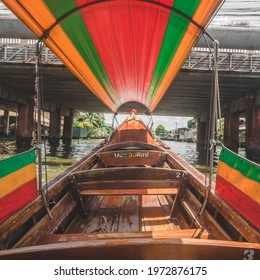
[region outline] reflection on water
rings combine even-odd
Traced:
[[[46,145],[46,159],[47,181],[49,181],[57,175],[63,171],[71,165],[89,153],[90,153],[93,148],[99,144],[103,140],[97,139],[82,139],[80,140],[74,140],[69,144],[63,143],[61,140],[60,143],[54,143],[53,142],[51,146],[47,140]],[[205,172],[205,157],[199,153],[196,149],[196,143],[192,143],[171,141],[164,141],[175,153],[179,155],[185,160],[198,169],[202,172]],[[0,156],[0,160],[9,156],[9,155],[4,154]],[[43,174],[44,182],[46,177],[44,167],[43,170]],[[45,157],[43,151],[43,162],[45,162]]]
[[[83,139],[81,140],[73,140],[71,144],[67,143],[64,144],[62,141],[57,145],[50,145],[47,141],[46,146],[46,152],[47,156],[51,159],[52,157],[55,158],[70,159],[74,159],[75,161],[80,159],[84,156],[88,154],[93,148],[99,144],[102,140],[98,139],[89,139],[87,140]]]
[[[74,163],[91,152],[93,148],[97,146],[102,140],[98,139],[89,139],[87,140],[83,139],[81,140],[73,140],[71,144],[67,143],[60,142],[57,146],[57,144],[50,145],[47,141],[46,144],[46,161],[47,177],[47,181],[49,181],[67,168]],[[45,173],[44,168],[42,173]],[[45,175],[43,175],[45,182]]]
[[[89,153],[95,146],[99,144],[102,140],[95,139],[87,140],[83,139],[81,140],[76,140],[72,141],[72,145],[66,145],[61,142],[58,146],[52,145],[51,147],[48,143],[46,146],[47,158],[46,160],[47,164],[48,177],[48,181],[57,175],[64,170],[70,165]],[[171,141],[164,141],[175,153],[179,155],[185,160],[198,169],[202,172],[205,172],[205,155],[201,155],[196,149],[196,143],[179,142]],[[220,148],[217,148],[217,154],[219,154]]]
[[[73,140],[71,145],[61,142],[57,144],[50,145],[47,140],[46,145],[46,158],[47,180],[49,181],[67,168],[72,164],[91,152],[92,149],[99,144],[103,140],[97,139],[91,139],[89,140],[83,139],[79,140]],[[171,141],[164,141],[174,152],[180,156],[189,163],[202,172],[205,173],[206,169],[205,164],[205,155],[204,155],[196,150],[196,143],[192,143]],[[217,147],[216,151],[216,155],[219,155],[220,147]],[[45,182],[45,172],[43,167],[43,177]],[[0,159],[6,157],[6,155],[0,155]],[[43,162],[45,162],[45,157],[43,154]]]
[[[165,142],[174,152],[196,168],[203,173],[207,172],[206,171],[206,151],[197,151],[196,147],[196,143],[184,142],[169,141],[165,141]],[[221,150],[221,147],[217,146],[216,148],[215,157],[216,163]]]

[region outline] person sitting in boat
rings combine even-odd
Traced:
[[[137,115],[137,110],[136,109],[132,109],[130,113],[130,117],[129,115],[128,120],[137,120],[138,119],[136,115]]]

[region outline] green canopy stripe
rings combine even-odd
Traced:
[[[0,161],[0,178],[2,178],[26,166],[32,163],[35,163],[36,161],[35,149],[33,149],[17,155],[16,155],[6,159]]]
[[[148,95],[148,98],[151,102],[159,87],[164,75],[168,68],[177,50],[190,22],[186,19],[176,13],[172,12],[170,16],[169,22],[165,34],[161,49],[156,66],[151,84]],[[196,10],[201,0],[175,0],[173,7],[179,10],[184,13],[188,16],[192,18],[192,17]]]
[[[223,147],[220,155],[219,160],[230,166],[231,168],[235,169],[245,176],[246,177],[256,181],[260,183],[260,165],[259,165],[248,160],[247,159],[240,156],[229,150],[225,147]]]
[[[86,26],[82,18],[80,10],[71,15],[61,22],[61,26],[67,35],[73,43],[78,51],[82,57],[86,62],[97,79],[109,95],[111,97],[116,96],[115,91],[113,86],[108,76],[94,45]],[[50,0],[45,0],[46,4],[56,19],[58,19],[71,10],[77,7],[77,5],[74,0],[66,0],[66,3],[62,0],[58,0],[54,1]],[[115,103],[117,103],[116,98],[112,98]],[[71,27],[76,26],[76,29]]]

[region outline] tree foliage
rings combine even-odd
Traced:
[[[89,137],[96,137],[105,136],[110,132],[110,128],[105,124],[105,119],[104,114],[100,113],[84,113],[74,118],[74,126],[77,127],[83,128],[87,128],[88,136]]]
[[[197,121],[193,118],[194,119],[189,119],[187,123],[187,127],[190,129],[193,129],[197,127]]]
[[[155,134],[158,136],[165,136],[169,133],[168,132],[165,127],[161,124],[160,124],[156,127],[155,132]]]

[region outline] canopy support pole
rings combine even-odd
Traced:
[[[210,114],[210,118],[209,137],[208,141],[209,149],[208,147],[209,153],[209,176],[208,183],[206,187],[206,189],[205,198],[201,208],[198,215],[202,215],[205,209],[208,199],[208,197],[212,187],[213,176],[214,160],[214,155],[216,143],[216,138],[215,140],[216,132],[216,126],[217,112],[219,96],[218,74],[218,63],[219,47],[219,43],[216,39],[213,43],[214,53],[214,80],[213,91],[211,97]]]
[[[41,112],[42,108],[41,95],[41,88],[40,69],[41,59],[40,40],[39,40],[36,45],[36,53],[35,74],[35,87],[36,95],[37,117],[37,143],[36,147],[38,159],[38,188],[41,195],[47,212],[50,219],[54,218],[53,217],[50,210],[47,198],[44,187],[42,185],[42,150],[43,146],[41,138]]]

